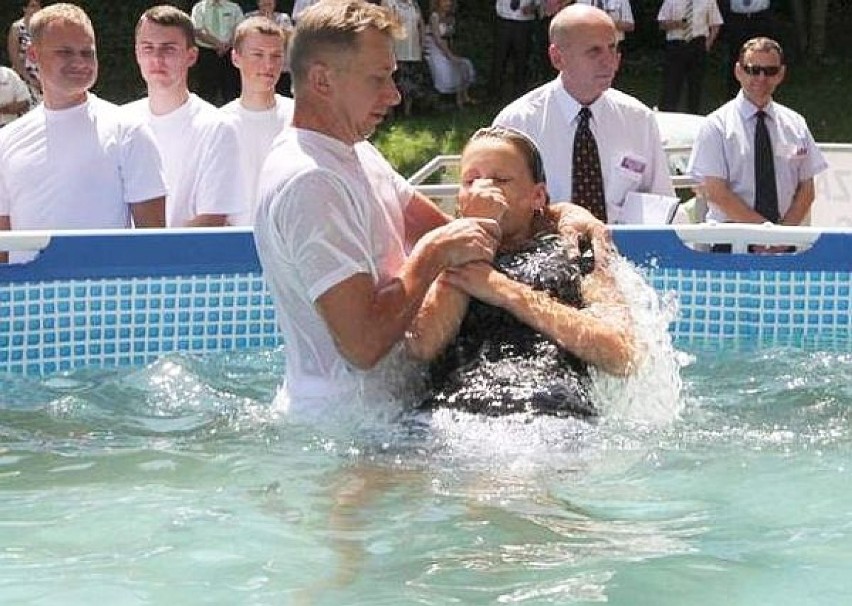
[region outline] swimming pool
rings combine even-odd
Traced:
[[[89,250],[82,276],[78,253],[62,248],[32,282],[34,269],[8,268],[0,295],[0,339],[5,338],[0,413],[0,603],[9,604],[506,604],[843,604],[852,589],[846,569],[852,546],[850,462],[848,307],[848,235],[827,233],[799,258],[746,258],[692,253],[664,232],[639,230],[617,234],[620,249],[645,266],[659,292],[679,291],[679,309],[663,298],[660,311],[672,314],[681,374],[632,394],[633,415],[610,415],[594,426],[568,420],[482,419],[444,414],[343,433],[294,425],[270,407],[283,365],[244,234],[221,234],[221,241],[149,240],[131,253],[115,243]],[[661,424],[654,413],[666,388],[678,387],[680,415]],[[65,363],[52,346],[71,356],[68,372],[56,373]]]

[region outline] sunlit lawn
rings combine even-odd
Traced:
[[[458,154],[464,142],[476,128],[489,124],[504,103],[485,98],[484,90],[479,90],[477,96],[482,101],[479,106],[458,111],[449,97],[440,100],[438,107],[420,112],[406,119],[400,115],[387,121],[373,138],[374,142],[401,174],[408,176],[437,154]],[[790,106],[805,116],[818,142],[852,143],[852,60],[835,60],[827,64],[797,64],[789,67],[787,79],[777,91],[776,97],[780,102]],[[661,75],[660,56],[651,55],[630,60],[618,78],[617,87],[637,97],[650,106],[657,104]],[[710,111],[725,101],[724,82],[718,57],[713,56],[706,79],[704,110]]]

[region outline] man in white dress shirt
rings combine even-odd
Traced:
[[[382,370],[397,369],[399,346],[430,285],[444,269],[475,260],[491,261],[500,235],[496,220],[482,219],[449,220],[433,203],[407,183],[366,139],[400,98],[392,76],[395,68],[393,37],[398,34],[398,23],[389,10],[358,0],[321,2],[300,13],[290,50],[295,106],[292,126],[275,143],[261,174],[255,232],[258,252],[286,343],[286,381],[282,396],[290,413],[311,420],[330,414],[363,416],[368,406],[385,410],[395,394]]]
[[[559,74],[556,79],[528,93],[501,110],[493,124],[516,128],[531,137],[538,146],[544,161],[549,194],[554,201],[571,201],[573,180],[585,175],[573,175],[575,135],[584,109],[590,112],[589,125],[596,141],[605,200],[605,218],[589,208],[599,218],[610,223],[617,223],[629,192],[643,192],[671,196],[673,189],[666,158],[653,112],[638,100],[610,87],[619,64],[616,28],[610,16],[594,7],[574,3],[562,9],[551,21],[549,55]],[[584,200],[572,200],[583,206]]]
[[[239,151],[236,127],[213,106],[189,91],[187,87],[188,70],[197,59],[193,25],[187,14],[169,4],[150,8],[141,16],[136,28],[135,51],[137,62],[148,89],[148,96],[125,106],[127,112],[151,126],[164,162],[168,192],[166,203],[166,222],[168,227],[209,227],[225,225],[229,215],[244,212],[247,202],[239,165]]]
[[[772,95],[786,74],[782,49],[778,43],[768,38],[755,38],[745,43],[735,68],[736,76],[741,85],[740,93],[707,117],[694,143],[687,173],[702,182],[708,201],[708,220],[744,223],[762,223],[769,221],[783,225],[800,225],[807,215],[815,196],[813,177],[827,168],[827,164],[815,143],[804,118],[794,111],[774,101]],[[774,169],[774,208],[761,211],[756,173],[756,133],[759,121],[763,121],[768,132]]]

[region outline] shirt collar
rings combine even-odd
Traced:
[[[569,123],[574,122],[577,118],[580,111],[583,106],[567,92],[562,84],[561,78],[558,76],[552,83],[556,90],[555,96],[558,105]],[[595,120],[606,103],[606,98],[607,91],[604,91],[592,104],[588,105],[592,113],[592,120]]]
[[[749,100],[745,96],[741,89],[734,100],[738,112],[744,120],[755,118],[757,113],[761,110]],[[762,110],[766,114],[771,120],[775,120],[775,107],[774,100],[770,100],[769,104]]]

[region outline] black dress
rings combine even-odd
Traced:
[[[589,378],[586,364],[545,336],[524,324],[505,311],[472,298],[458,335],[429,369],[430,393],[421,405],[427,409],[448,408],[495,416],[521,412],[587,418],[597,414],[589,394]],[[545,292],[562,303],[576,307],[582,307],[581,278],[593,270],[594,258],[589,241],[581,241],[581,255],[572,257],[558,236],[548,235],[536,238],[526,249],[500,255],[494,261],[495,268],[513,279]]]

